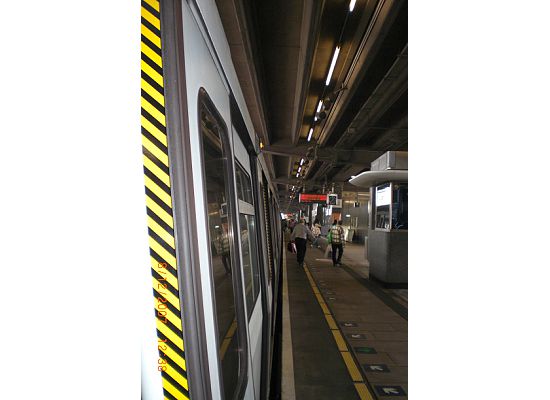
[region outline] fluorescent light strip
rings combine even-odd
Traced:
[[[297,172],[296,177],[299,177],[299,173],[298,174]]]
[[[298,173],[301,172],[302,168],[301,165],[298,169]]]
[[[310,128],[309,133],[307,139],[308,143],[310,141],[313,133],[313,128]]]
[[[355,6],[356,2],[356,0],[351,0],[349,6],[349,11],[352,12]]]
[[[332,76],[340,50],[340,49],[339,45],[336,49],[334,54],[332,60],[329,71],[326,81],[326,85],[327,87],[330,83]]]
[[[300,162],[300,166],[302,166],[304,164],[305,160],[302,158]]]
[[[319,113],[322,107],[323,101],[324,100],[320,100],[318,106],[316,110],[317,113]]]

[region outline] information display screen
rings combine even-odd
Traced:
[[[327,202],[327,195],[325,194],[316,194],[300,193],[299,196],[299,202],[302,203],[309,203],[326,204]]]
[[[390,216],[391,194],[391,187],[389,183],[375,187],[375,228],[379,229],[388,230],[390,229]]]
[[[382,206],[391,204],[391,189],[389,184],[388,184],[376,187],[376,205],[378,206]]]

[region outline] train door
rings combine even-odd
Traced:
[[[260,292],[260,260],[259,247],[257,241],[257,229],[260,229],[255,214],[250,157],[235,128],[233,128],[233,139],[235,159],[235,172],[238,207],[239,234],[241,254],[241,263],[243,270],[243,280],[248,323],[250,358],[252,368],[249,374],[251,376],[254,390],[255,398],[259,398],[262,366],[261,358],[262,348],[262,321],[263,315]]]
[[[206,349],[207,366],[203,366],[202,374],[209,376],[210,398],[232,400],[237,398],[253,399],[248,332],[247,299],[243,291],[246,284],[246,271],[243,278],[243,260],[251,253],[240,254],[245,245],[252,246],[246,239],[248,231],[255,227],[241,223],[242,217],[248,224],[249,216],[236,197],[235,168],[229,99],[229,87],[223,76],[223,70],[212,48],[205,38],[207,34],[196,20],[201,16],[190,10],[183,1],[183,27],[186,91],[189,107],[190,154],[193,173],[193,188],[196,204],[196,224],[198,253],[200,264],[198,281],[200,288],[202,309],[198,310],[204,326],[202,346]]]

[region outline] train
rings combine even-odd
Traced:
[[[144,267],[141,281],[143,285],[141,371],[142,399],[266,399],[276,397],[276,380],[280,341],[280,293],[282,253],[281,215],[276,186],[272,181],[231,59],[229,47],[214,0],[141,0],[141,123],[150,265]]]

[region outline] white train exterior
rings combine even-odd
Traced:
[[[186,1],[142,0],[142,127],[151,265],[143,269],[143,290],[142,399],[264,399],[270,396],[276,329],[281,257],[281,233],[276,191],[270,180],[230,55],[230,50],[214,0]]]

